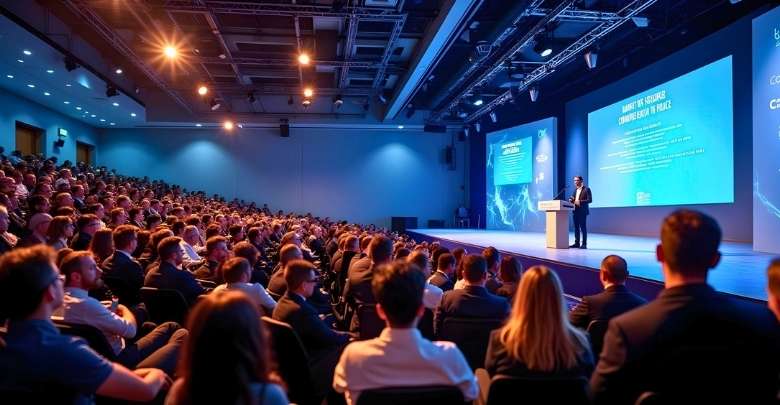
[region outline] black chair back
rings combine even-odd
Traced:
[[[585,377],[567,378],[524,378],[499,375],[492,378],[488,392],[487,405],[541,405],[552,404],[585,405],[589,404],[588,390],[588,381]]]
[[[116,356],[112,348],[105,335],[98,329],[90,325],[70,323],[57,319],[53,321],[55,325],[62,334],[83,338],[91,348],[104,357],[112,361],[116,361]]]
[[[481,318],[446,318],[443,323],[441,332],[439,334],[440,339],[454,342],[459,348],[473,370],[484,367],[486,354],[491,332],[501,326],[504,321],[503,319]]]
[[[417,326],[420,331],[421,335],[425,338],[432,341],[435,340],[434,327],[434,314],[432,309],[426,308],[423,315],[418,322]]]
[[[398,404],[409,405],[452,404],[464,404],[464,398],[459,388],[452,386],[420,386],[416,387],[395,387],[366,390],[362,391],[358,398],[357,405],[394,405]]]
[[[357,312],[359,327],[358,331],[360,340],[365,340],[375,338],[379,336],[385,327],[385,322],[377,315],[375,304],[360,304],[357,309]]]
[[[140,301],[140,294],[138,290],[131,289],[123,279],[115,277],[107,276],[104,274],[102,277],[103,282],[113,295],[117,296],[121,304],[128,306],[136,306]]]
[[[592,320],[589,324],[586,330],[588,332],[592,350],[593,356],[597,360],[599,356],[602,349],[603,345],[604,338],[607,331],[608,325],[609,320]]]
[[[298,336],[289,324],[266,317],[261,317],[271,337],[271,343],[278,367],[279,374],[288,386],[288,395],[290,402],[306,405],[318,403],[318,399],[314,394],[312,389],[314,385],[313,378],[310,372],[308,355]]]
[[[141,290],[141,297],[149,314],[150,320],[158,324],[171,321],[184,325],[189,309],[186,299],[179,291],[170,289],[160,289],[149,287],[143,287]]]

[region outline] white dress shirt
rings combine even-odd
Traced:
[[[125,348],[125,342],[123,338],[133,338],[136,334],[136,325],[112,312],[98,300],[89,296],[87,291],[79,288],[66,287],[62,306],[54,311],[54,316],[62,317],[65,322],[90,325],[102,331],[113,348],[115,354],[119,354]]]
[[[184,261],[188,263],[192,262],[196,262],[201,260],[201,258],[198,254],[193,246],[183,240],[180,243],[180,244],[184,251],[185,255]]]
[[[348,405],[356,404],[360,393],[365,390],[386,387],[445,385],[457,386],[462,392],[465,399],[469,401],[477,398],[478,388],[474,374],[460,351],[454,343],[441,341],[432,342],[422,337],[417,328],[399,329],[386,327],[378,338],[350,343],[342,353],[334,374],[333,387],[338,393],[345,393]]]
[[[277,303],[267,292],[261,284],[257,283],[251,283],[237,282],[235,283],[228,283],[219,285],[214,288],[213,292],[216,292],[224,290],[236,290],[244,292],[247,295],[260,307],[264,308],[268,314],[272,313]]]
[[[453,289],[456,290],[464,289],[466,285],[466,281],[465,278],[461,278],[461,279],[456,281],[454,285]]]
[[[576,189],[575,196],[575,203],[579,202],[580,200],[580,195],[582,191],[583,187],[579,187]]]
[[[425,286],[423,298],[423,303],[425,307],[430,309],[434,309],[439,306],[443,295],[443,291],[439,287],[429,283],[426,283]]]

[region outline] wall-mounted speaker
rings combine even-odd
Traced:
[[[280,136],[283,137],[289,137],[289,123],[288,119],[280,119],[280,128],[279,126],[280,132]]]
[[[448,166],[449,171],[450,170],[455,170],[455,147],[453,146],[447,146],[445,149],[445,161]]]
[[[63,147],[65,143],[64,139],[59,139],[55,141],[54,144],[55,147],[59,148]]]

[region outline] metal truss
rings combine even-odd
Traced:
[[[346,21],[347,27],[347,36],[345,41],[344,54],[344,61],[349,62],[353,56],[354,44],[357,36],[358,22],[358,17],[354,14],[349,14]],[[345,64],[341,69],[338,87],[343,89],[347,84],[349,66]]]
[[[207,12],[231,14],[246,14],[253,15],[301,17],[330,17],[347,18],[352,17],[378,19],[384,21],[394,21],[405,18],[405,14],[400,14],[392,9],[381,9],[366,7],[356,7],[346,6],[337,12],[331,6],[307,5],[260,3],[236,1],[215,1],[203,0],[200,5],[193,4],[192,1],[182,0],[170,0],[156,6],[170,11],[181,12],[191,12],[198,13]]]
[[[568,62],[578,54],[623,24],[629,21],[636,15],[654,4],[658,0],[633,0],[617,13],[619,19],[604,21],[581,37],[562,51],[527,75],[523,80],[517,91],[522,91],[528,88],[532,83],[537,82],[553,73],[556,68]],[[512,88],[484,105],[465,119],[466,124],[475,121],[485,114],[499,106],[511,100]]]
[[[565,10],[558,16],[558,20],[563,21],[574,21],[597,22],[615,20],[619,20],[620,16],[616,13],[587,10],[583,10],[570,8]],[[552,11],[548,9],[537,8],[526,13],[526,15],[536,16],[540,16],[542,17],[547,15]]]
[[[378,69],[372,86],[374,89],[378,89],[382,85],[389,61],[395,48],[395,44],[402,32],[406,18],[405,14],[402,19],[395,22],[394,27],[389,40]]]

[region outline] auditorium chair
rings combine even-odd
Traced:
[[[435,340],[434,327],[434,314],[432,309],[426,308],[422,316],[418,322],[417,328],[418,328],[422,336],[427,339],[432,341]]]
[[[588,389],[588,381],[585,377],[567,378],[549,378],[541,377],[537,378],[517,377],[502,375],[496,375],[491,380],[487,398],[487,405],[541,405],[552,404],[585,405],[589,404]]]
[[[318,404],[322,399],[315,396],[312,389],[314,382],[310,372],[308,355],[298,336],[289,324],[266,317],[261,317],[271,337],[271,344],[280,375],[287,385],[288,389],[288,397],[291,403],[295,403],[303,405]]]
[[[465,403],[462,393],[458,387],[452,386],[418,386],[414,387],[393,387],[363,390],[358,398],[357,405],[394,405],[398,404],[409,405],[452,404],[463,404]]]
[[[357,312],[359,327],[358,332],[359,336],[359,340],[366,340],[375,338],[379,336],[385,327],[385,322],[377,315],[375,304],[360,304],[357,308]]]
[[[495,329],[499,328],[503,323],[505,319],[477,318],[446,318],[443,323],[442,328],[438,337],[441,340],[451,341],[455,343],[461,351],[469,364],[473,370],[484,366],[487,349],[491,332]]]
[[[116,361],[116,356],[112,348],[105,335],[100,330],[93,326],[84,324],[78,324],[64,321],[53,317],[53,322],[61,334],[83,338],[94,351],[111,361]]]
[[[160,324],[171,321],[184,325],[189,308],[187,302],[183,296],[179,291],[171,289],[160,289],[149,287],[142,287],[140,291],[141,293],[141,298],[144,303],[147,310],[151,321]]]
[[[597,360],[599,356],[603,346],[603,342],[607,329],[609,320],[594,320],[589,323],[586,330],[588,332],[592,350],[593,356]]]

